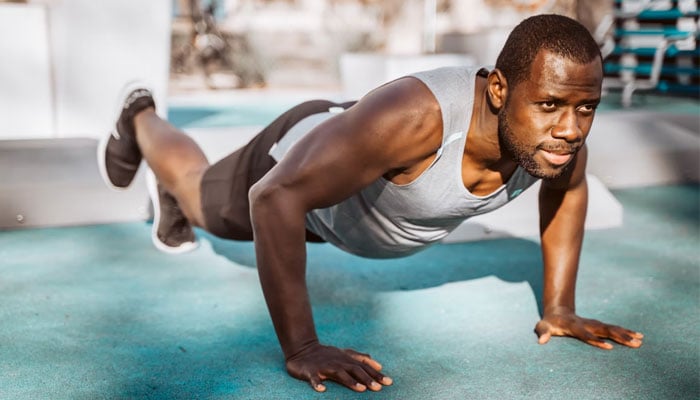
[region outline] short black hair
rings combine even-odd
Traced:
[[[602,66],[602,59],[599,47],[587,29],[580,23],[572,19],[561,15],[551,14],[544,14],[527,18],[514,28],[508,37],[505,44],[498,57],[495,67],[501,71],[507,80],[508,84],[512,87],[523,81],[529,76],[532,63],[540,50],[547,50],[581,64],[587,64],[599,56]]]

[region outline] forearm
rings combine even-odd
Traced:
[[[575,289],[580,255],[583,241],[587,204],[587,186],[585,178],[575,187],[565,191],[543,188],[540,193],[541,233],[542,251],[544,267],[543,310],[545,314],[562,308],[575,312]]]
[[[317,342],[317,338],[305,279],[306,261],[304,212],[296,211],[287,203],[283,205],[280,196],[259,196],[251,201],[251,217],[253,224],[258,271],[262,288],[272,321],[285,357],[288,358],[313,343]]]

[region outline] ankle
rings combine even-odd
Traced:
[[[134,123],[136,123],[137,118],[144,118],[150,114],[151,115],[157,115],[156,112],[155,108],[153,106],[149,106],[145,108],[136,112],[133,118]]]
[[[138,111],[132,118],[131,122],[134,128],[134,134],[137,134],[147,122],[150,119],[154,117],[159,118],[154,107],[149,106],[149,107],[143,109]]]

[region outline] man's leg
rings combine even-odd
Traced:
[[[136,114],[133,121],[135,129],[136,139],[140,150],[146,162],[153,172],[157,181],[163,188],[167,192],[174,196],[180,208],[191,224],[200,227],[205,227],[201,204],[200,189],[201,180],[204,173],[209,166],[209,162],[200,147],[195,143],[193,139],[157,115],[154,108],[150,107]]]
[[[174,253],[186,251],[194,247],[194,235],[189,224],[202,227],[216,236],[237,240],[253,240],[253,235],[248,204],[248,190],[277,163],[268,153],[270,149],[296,123],[309,115],[327,111],[333,107],[349,108],[354,102],[339,104],[321,100],[305,102],[285,112],[253,138],[248,144],[210,166],[203,152],[194,141],[155,113],[155,105],[149,91],[137,85],[125,91],[114,131],[103,140],[98,151],[100,170],[106,183],[116,189],[122,189],[129,186],[136,174],[139,165],[144,157],[151,168],[158,184],[155,190],[153,180],[149,180],[149,187],[155,210],[153,242],[162,251]],[[321,241],[316,235],[308,232],[307,239],[311,241]],[[159,214],[164,214],[168,218],[159,218]]]
[[[102,140],[98,149],[98,161],[103,178],[108,185],[118,190],[127,188],[132,182],[143,158],[151,168],[147,181],[154,210],[154,220],[152,236],[154,245],[160,250],[170,253],[182,253],[198,247],[191,225],[204,227],[204,219],[202,215],[199,187],[203,173],[208,168],[209,163],[198,145],[188,136],[157,115],[155,111],[155,104],[151,91],[145,86],[136,82],[126,85],[121,94],[115,116],[114,130]]]

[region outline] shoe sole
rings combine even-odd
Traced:
[[[160,208],[158,186],[156,178],[153,172],[149,169],[146,173],[146,182],[148,190],[153,206],[154,216],[151,236],[154,246],[159,250],[165,253],[172,254],[181,254],[195,250],[199,245],[199,241],[189,242],[185,242],[176,247],[168,246],[159,239],[157,234],[160,221]]]
[[[115,186],[108,177],[106,166],[106,151],[110,137],[114,136],[116,129],[116,124],[122,112],[124,101],[131,92],[139,88],[143,88],[147,89],[153,93],[149,85],[145,85],[140,81],[131,81],[122,87],[115,102],[112,121],[114,122],[113,126],[109,133],[101,138],[97,148],[97,157],[100,174],[106,185],[112,190],[120,192],[128,189],[133,181],[125,187]]]

